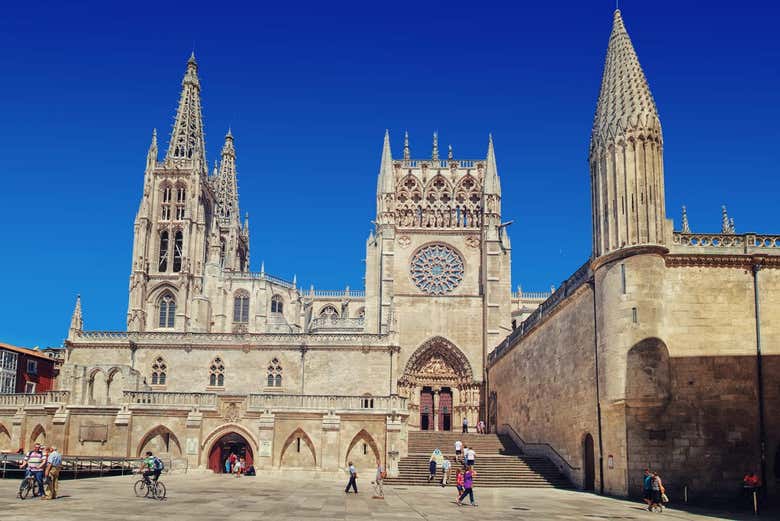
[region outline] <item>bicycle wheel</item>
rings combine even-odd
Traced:
[[[161,501],[165,499],[167,491],[165,486],[163,482],[158,481],[156,484],[156,493],[155,498]]]
[[[138,480],[134,486],[134,492],[137,497],[147,497],[150,491],[146,484],[144,480]]]
[[[30,479],[25,478],[20,485],[19,490],[19,498],[23,500],[27,498],[32,490],[33,484],[31,484]]]

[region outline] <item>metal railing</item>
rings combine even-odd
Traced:
[[[580,287],[588,281],[591,276],[590,261],[587,261],[556,289],[549,298],[544,301],[522,322],[488,355],[488,366],[492,365],[513,348],[521,338],[533,329],[540,323],[554,310]]]
[[[140,465],[143,460],[142,458],[113,457],[109,456],[63,456],[60,473],[61,479],[73,479],[132,474]],[[19,469],[19,462],[24,458],[24,454],[0,454],[0,479],[23,479],[26,469]],[[166,471],[173,470],[177,460],[162,457]],[[181,464],[186,473],[187,467],[186,463]]]
[[[360,396],[312,395],[272,394],[249,394],[248,399],[248,409],[261,410],[298,410],[302,409],[322,411],[378,412],[383,413],[406,410],[406,398],[395,395],[387,396]]]

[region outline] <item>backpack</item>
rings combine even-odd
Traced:
[[[164,469],[164,462],[159,458],[158,457],[154,457],[154,469],[158,471],[163,471]]]

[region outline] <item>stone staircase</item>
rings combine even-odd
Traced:
[[[509,437],[492,434],[462,434],[454,432],[409,432],[408,449],[409,455],[399,460],[399,476],[395,478],[386,478],[386,484],[399,486],[416,485],[438,486],[441,475],[441,468],[437,469],[437,480],[428,483],[428,467],[431,454],[438,447],[452,464],[449,485],[454,486],[456,464],[454,462],[454,444],[456,440],[461,440],[465,446],[473,448],[476,454],[475,469],[477,473],[475,488],[484,487],[571,488],[569,481],[562,475],[554,464],[545,458],[523,456]]]

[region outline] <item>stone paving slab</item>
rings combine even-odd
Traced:
[[[455,488],[405,487],[385,487],[386,500],[372,499],[373,489],[367,480],[358,480],[359,495],[343,493],[346,481],[295,479],[265,476],[237,478],[206,473],[186,474],[166,474],[161,478],[168,488],[168,498],[161,502],[135,497],[132,488],[137,476],[112,477],[63,481],[61,485],[62,497],[54,501],[20,500],[15,497],[19,482],[15,480],[0,480],[0,511],[3,521],[30,519],[123,521],[137,519],[175,521],[191,521],[226,519],[231,521],[282,520],[407,520],[450,521],[455,517],[490,520],[583,520],[588,521],[665,519],[686,520],[725,519],[757,519],[751,515],[717,514],[668,509],[661,515],[645,511],[638,503],[580,492],[554,489],[474,489],[479,507],[455,505]]]

